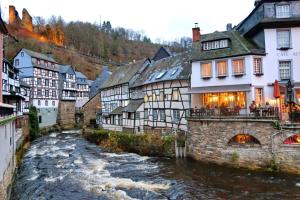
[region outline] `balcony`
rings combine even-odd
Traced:
[[[209,109],[211,108],[190,109],[190,110],[187,115],[187,118],[194,119],[223,119],[248,120],[246,119],[255,120],[278,120],[279,118],[279,114],[278,109],[273,107],[271,108],[259,108],[252,112],[246,110],[248,109],[240,109],[239,107],[229,108],[226,107],[222,108],[215,108]]]
[[[14,112],[14,106],[13,106],[6,104],[0,103],[0,125],[4,124],[8,121],[15,118],[16,116]]]

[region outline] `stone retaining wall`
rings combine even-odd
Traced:
[[[11,161],[8,167],[4,173],[3,175],[3,179],[4,180],[0,181],[0,198],[1,200],[5,200],[9,199],[9,190],[11,186],[14,171],[15,165],[14,167],[12,163],[16,163]]]
[[[287,129],[278,130],[272,127],[272,121],[257,121],[208,119],[189,119],[189,132],[187,136],[187,155],[197,160],[200,160],[206,162],[211,162],[219,164],[226,164],[254,169],[267,169],[274,160],[274,159],[282,171],[284,171],[300,173],[300,146],[283,145],[284,140],[290,136],[300,132],[300,129],[286,130]],[[247,134],[252,136],[259,141],[260,145],[238,144],[233,145],[229,144],[230,139],[239,134]]]

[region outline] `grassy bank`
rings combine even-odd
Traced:
[[[90,130],[85,129],[83,132],[83,136],[89,141],[98,145],[110,151],[115,152],[127,152],[136,153],[140,155],[148,156],[165,157],[175,157],[174,143],[175,137],[171,136],[161,136],[157,134],[136,134],[120,132],[114,132],[106,130],[96,130],[88,129]]]

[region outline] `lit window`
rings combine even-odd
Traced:
[[[238,144],[240,145],[253,144],[251,145],[255,144],[260,145],[260,142],[254,137],[248,134],[239,134],[230,139],[229,143],[227,144],[232,145]]]
[[[279,69],[280,79],[282,80],[286,80],[291,79],[291,62],[289,61],[280,61],[279,64]]]
[[[300,134],[295,134],[297,135],[294,135],[288,138],[284,141],[284,144],[291,145],[291,144],[300,145]]]
[[[255,88],[255,100],[257,104],[262,105],[263,103],[263,88]]]
[[[219,77],[223,77],[227,76],[227,61],[219,61],[221,62],[217,62],[217,76]]]
[[[238,60],[233,60],[233,71],[234,75],[243,75],[245,73],[244,60],[245,59],[236,59]]]
[[[172,92],[172,100],[175,101],[179,101],[180,99],[180,94],[178,89],[174,90]]]
[[[202,78],[210,78],[212,75],[212,64],[210,63],[203,63],[202,66]]]
[[[290,16],[290,5],[277,5],[276,8],[276,18],[289,18]]]
[[[277,44],[279,49],[283,49],[290,48],[291,44],[290,46],[290,31],[288,30],[284,30],[282,31],[278,31],[277,34]]]
[[[254,64],[253,62],[254,68],[254,73],[255,75],[259,75],[263,74],[262,63],[262,59],[260,58],[254,58]]]

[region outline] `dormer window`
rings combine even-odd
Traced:
[[[214,41],[204,42],[203,45],[203,50],[211,50],[218,49],[227,48],[228,46],[228,40],[226,39],[222,40],[220,40]]]
[[[276,8],[276,18],[289,18],[291,16],[290,9],[290,5],[286,4],[287,5],[277,5]]]

